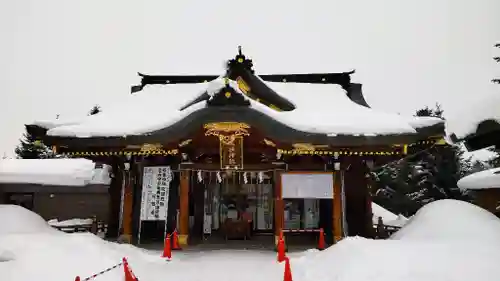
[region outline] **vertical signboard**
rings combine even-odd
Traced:
[[[232,136],[232,141],[224,141],[221,138],[220,145],[220,157],[221,169],[243,169],[243,137],[239,136]]]
[[[153,167],[144,167],[142,190],[141,207],[141,212],[140,217],[141,221],[166,221],[167,217],[169,196],[170,183],[172,179],[172,174],[169,166],[157,166]]]

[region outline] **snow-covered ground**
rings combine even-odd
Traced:
[[[388,240],[373,240],[356,237],[348,238],[322,252],[314,250],[290,254],[294,281],[362,281],[366,280],[379,281],[497,281],[500,274],[500,268],[497,263],[500,257],[500,220],[488,212],[470,204],[451,200],[442,200],[427,205],[411,218],[405,227]],[[248,251],[230,251],[226,250],[201,252],[190,251],[174,252],[173,261],[167,262],[160,258],[160,252],[143,250],[129,245],[121,245],[105,241],[91,234],[66,234],[54,230],[40,217],[20,207],[0,204],[0,269],[2,281],[60,280],[74,280],[77,274],[84,278],[119,263],[122,257],[126,256],[140,281],[157,280],[198,281],[253,280],[282,280],[284,265],[276,263],[274,252]],[[122,269],[115,269],[94,280],[111,281],[123,280]]]

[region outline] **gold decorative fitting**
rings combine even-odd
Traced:
[[[179,142],[179,147],[183,147],[187,145],[192,142],[192,139],[188,139],[186,140],[185,140],[180,143]]]
[[[225,95],[226,98],[230,98],[231,96],[231,92],[226,92]]]
[[[225,85],[229,85],[229,78],[228,77],[224,77],[224,81]]]
[[[276,144],[270,140],[264,138],[263,140],[265,144],[272,147],[276,147]]]
[[[313,144],[309,143],[296,143],[291,146],[295,147],[293,148],[297,150],[312,151],[316,150],[316,148]]]
[[[243,58],[238,58],[238,60],[236,60],[240,63],[243,63],[244,62]]]
[[[251,90],[247,83],[239,76],[238,76],[236,80],[238,87],[244,94],[248,94],[250,91]]]
[[[161,150],[139,151],[108,151],[102,152],[104,151],[97,152],[89,151],[73,152],[63,153],[63,155],[76,156],[110,156],[125,155],[144,156],[157,155],[162,156],[173,155],[177,155],[179,151],[177,150],[179,149],[174,149],[170,150]]]
[[[209,123],[204,125],[204,127],[207,131],[205,132],[205,136],[215,136],[219,137],[220,141],[225,144],[232,145],[237,136],[249,136],[248,130],[250,127],[248,124],[235,122],[219,122],[215,123]]]
[[[148,151],[161,150],[163,146],[162,145],[157,143],[158,144],[150,144],[146,143],[142,145],[140,149],[142,151]]]
[[[369,151],[336,151],[316,150],[312,150],[294,149],[290,150],[282,149],[277,149],[277,152],[284,155],[308,155],[331,156],[336,154],[347,156],[371,156],[376,155],[380,156],[385,155],[398,155],[403,154],[399,151],[381,151],[377,152]]]

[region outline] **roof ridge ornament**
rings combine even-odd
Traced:
[[[252,74],[255,73],[253,69],[253,64],[252,60],[248,58],[243,54],[242,50],[242,46],[238,45],[238,52],[236,56],[232,59],[229,60],[227,64],[228,70],[231,69],[233,70],[238,68],[242,68],[247,70],[251,72]]]

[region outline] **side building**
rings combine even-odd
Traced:
[[[122,234],[134,241],[157,237],[161,239],[165,233],[177,229],[181,244],[195,243],[211,237],[241,238],[259,236],[268,237],[272,243],[284,231],[305,234],[323,229],[332,243],[348,235],[371,236],[373,231],[369,177],[367,173],[370,168],[399,158],[441,140],[445,132],[442,119],[409,117],[381,112],[371,108],[364,99],[361,85],[351,82],[351,72],[339,73],[256,75],[251,60],[240,52],[236,57],[227,62],[226,72],[219,75],[142,75],[141,85],[132,86],[132,94],[114,107],[75,123],[36,122],[27,126],[28,131],[60,153],[81,157],[88,157],[112,165],[114,177],[110,189],[112,199],[110,227],[110,235]]]

